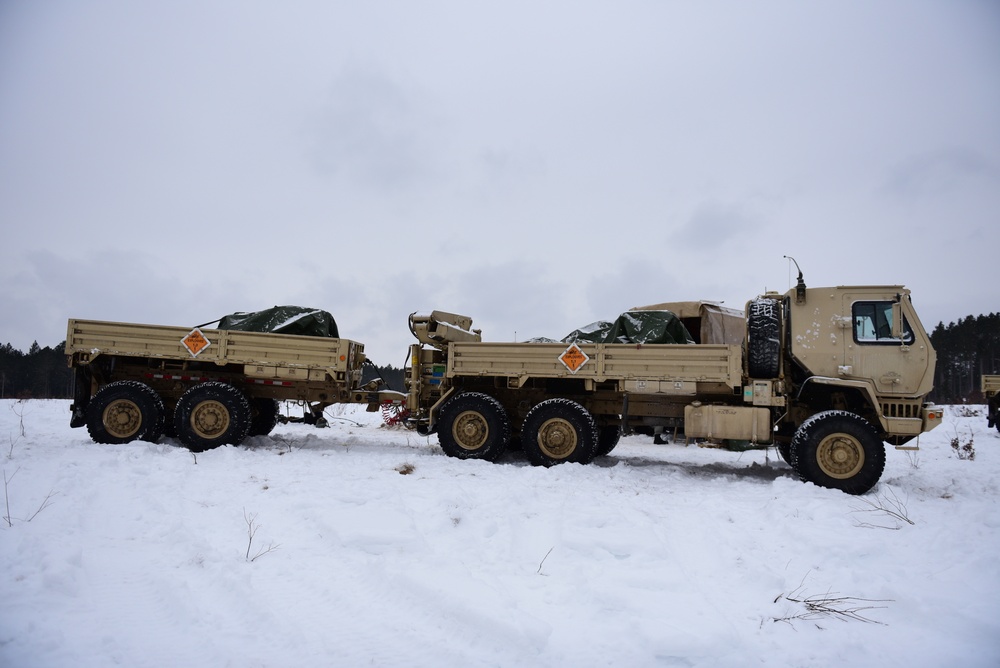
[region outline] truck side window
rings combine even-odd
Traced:
[[[914,339],[912,331],[904,317],[903,326],[903,340],[894,338],[892,334],[893,326],[892,301],[881,301],[879,302],[855,302],[852,306],[852,312],[854,327],[854,339],[857,343],[882,344],[911,344]]]

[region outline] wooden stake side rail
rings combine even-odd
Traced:
[[[201,329],[202,333],[210,345],[194,356],[181,342],[192,330],[190,328],[84,320],[69,320],[66,344],[66,355],[78,354],[89,362],[101,355],[111,355],[181,361],[213,362],[218,365],[233,364],[320,368],[331,371],[345,371],[360,362],[351,358],[364,350],[362,344],[345,339],[225,330]]]
[[[450,343],[447,373],[448,377],[477,376],[590,379],[598,382],[622,380],[665,380],[722,383],[734,388],[742,385],[742,350],[740,345],[624,344],[578,344],[578,348],[589,358],[574,374],[559,358],[567,349],[566,343]]]

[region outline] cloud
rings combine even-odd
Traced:
[[[730,246],[749,236],[758,234],[767,226],[759,214],[744,205],[719,202],[707,202],[699,205],[686,223],[669,235],[669,241],[674,245],[686,250],[693,250],[703,252],[712,252],[723,246]]]
[[[0,337],[19,345],[59,342],[69,315],[173,324],[198,323],[229,312],[289,303],[332,311],[346,336],[365,342],[377,360],[398,360],[409,343],[405,317],[413,310],[439,308],[469,314],[493,341],[565,332],[639,303],[704,298],[740,303],[763,288],[784,288],[790,280],[782,254],[796,255],[810,284],[884,281],[920,284],[919,304],[942,305],[930,318],[958,318],[954,293],[993,309],[991,283],[967,280],[1000,244],[996,213],[1000,208],[1000,89],[995,85],[1000,23],[983,3],[849,3],[818,7],[770,2],[716,5],[638,2],[621,7],[595,3],[512,3],[496,8],[452,2],[392,6],[295,0],[272,10],[229,1],[197,9],[175,4],[123,11],[119,3],[98,0],[53,10],[42,3],[7,3],[0,25],[0,281]]]
[[[384,74],[369,68],[351,66],[345,68],[334,80],[329,89],[327,101],[308,123],[309,153],[311,164],[321,174],[380,189],[397,189],[427,178],[433,169],[431,131],[436,123],[416,100],[416,94]]]
[[[987,181],[996,181],[999,167],[980,151],[966,147],[951,147],[917,154],[899,162],[891,168],[882,191],[892,196],[904,199],[920,198],[943,195],[962,188],[970,184],[978,184]]]

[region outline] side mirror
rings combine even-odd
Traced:
[[[898,340],[902,340],[904,336],[903,329],[903,318],[901,304],[897,299],[892,305],[892,337]]]

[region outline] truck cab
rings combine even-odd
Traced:
[[[895,445],[902,445],[911,438],[934,425],[925,424],[924,399],[932,389],[936,354],[911,302],[910,291],[901,286],[840,286],[790,291],[784,298],[786,314],[785,331],[787,356],[784,371],[794,390],[792,394],[799,402],[815,406],[827,403],[865,415],[874,424],[881,424],[882,430]]]

